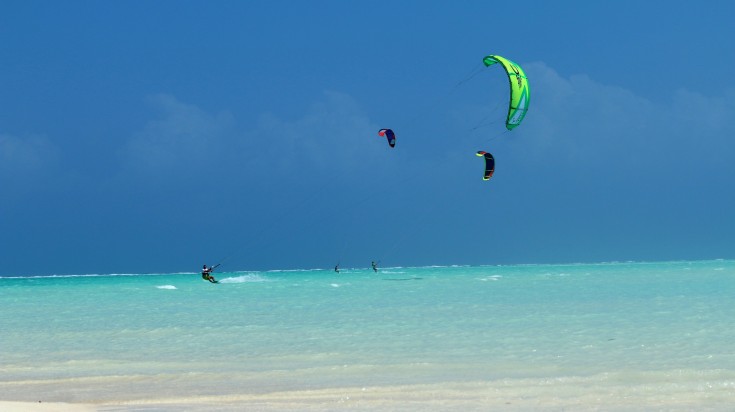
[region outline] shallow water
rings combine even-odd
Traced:
[[[1,331],[0,388],[3,400],[107,402],[199,396],[242,396],[288,391],[317,391],[335,388],[433,387],[432,392],[463,385],[493,388],[509,399],[538,399],[538,405],[589,406],[608,398],[651,406],[700,405],[718,409],[722,402],[735,402],[735,326],[735,260],[689,262],[398,268],[371,270],[319,270],[216,273],[221,284],[208,284],[195,274],[11,277],[0,278]]]

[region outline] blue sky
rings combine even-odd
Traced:
[[[275,1],[262,2],[218,1],[97,2],[3,1],[0,5],[0,183],[1,274],[122,273],[194,271],[204,263],[224,262],[225,270],[309,268],[342,266],[365,267],[374,259],[385,265],[497,264],[735,258],[735,81],[731,75],[735,61],[735,3],[724,1],[698,3],[670,1],[575,2]],[[498,68],[481,70],[481,59],[488,54],[504,55],[523,66],[531,84],[531,107],[523,124],[508,134],[503,130],[508,84]],[[482,181],[482,160],[473,154],[481,149],[496,157],[496,174],[489,182]],[[393,150],[376,133],[381,127],[395,130],[398,141]]]

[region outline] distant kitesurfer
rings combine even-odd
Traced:
[[[337,273],[341,272],[339,270],[339,264],[337,264],[336,266],[335,264],[334,271]]]
[[[202,278],[212,283],[218,283],[215,278],[210,274],[213,270],[213,268],[211,267],[207,267],[206,263],[202,269]]]
[[[373,270],[375,271],[373,272],[377,272],[378,271],[377,267],[377,263],[374,261],[372,261],[371,265]]]

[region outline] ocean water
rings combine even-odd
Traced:
[[[303,401],[297,409],[321,410],[339,406],[370,410],[484,410],[496,404],[511,410],[735,410],[735,260],[687,262],[385,268],[376,273],[369,269],[317,270],[215,273],[221,284],[206,283],[196,274],[0,277],[0,400],[136,405],[137,411],[154,401],[176,400],[183,404],[206,398],[223,408],[261,397],[277,403],[278,396],[297,393],[325,394],[346,393],[333,404]]]

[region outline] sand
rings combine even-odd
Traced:
[[[98,408],[92,405],[88,405],[52,402],[51,403],[43,402],[20,402],[0,401],[0,411],[5,412],[70,412],[93,411],[99,410]]]
[[[194,412],[217,411],[221,412],[238,411],[341,411],[345,410],[366,412],[391,411],[397,412],[420,411],[424,412],[455,411],[467,412],[497,410],[521,412],[532,411],[586,411],[590,410],[609,411],[641,411],[656,410],[679,411],[703,410],[714,411],[732,411],[733,397],[731,388],[724,386],[712,392],[697,390],[660,394],[647,385],[615,385],[605,388],[579,388],[579,382],[571,379],[548,382],[542,386],[537,382],[517,382],[495,381],[371,387],[352,387],[286,391],[255,394],[228,394],[220,396],[183,396],[149,399],[126,399],[125,394],[119,394],[119,400],[90,401],[90,403],[0,402],[0,412],[75,412],[79,411],[120,412],[150,412],[175,411]]]

